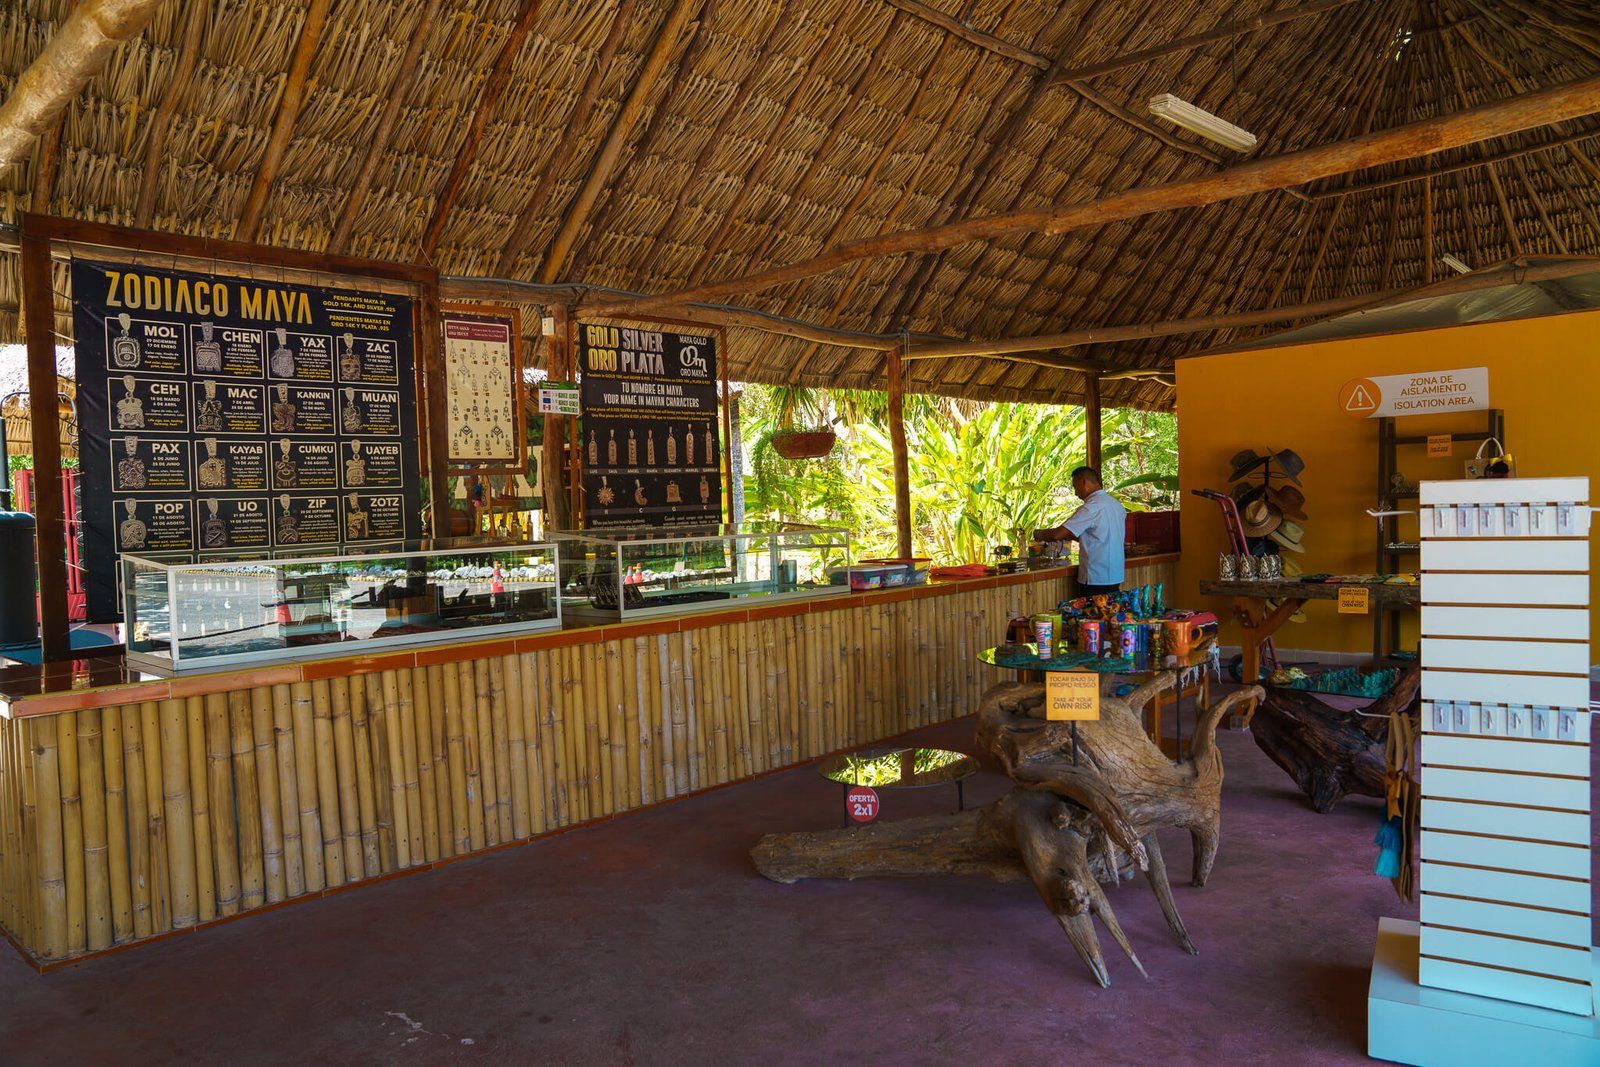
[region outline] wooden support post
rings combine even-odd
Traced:
[[[910,504],[907,447],[903,415],[903,381],[902,362],[903,346],[897,346],[887,354],[887,388],[889,424],[892,448],[897,544],[897,556],[905,558],[912,556],[911,508]]]
[[[545,414],[541,462],[543,474],[543,499],[546,529],[572,529],[572,516],[562,484],[565,461],[564,448],[566,437],[567,415]],[[570,348],[568,343],[569,311],[565,305],[554,305],[550,309],[555,326],[547,338],[548,354],[546,367],[548,379],[553,382],[570,380]]]
[[[21,230],[21,262],[35,480],[36,551],[39,583],[40,627],[43,663],[70,659],[65,551],[66,522],[61,484],[60,426],[55,353],[54,309],[49,237],[41,236],[31,224],[36,216],[24,215]]]
[[[718,336],[718,357],[721,387],[722,445],[718,477],[722,479],[721,493],[726,521],[731,524],[735,522],[733,494],[733,406],[729,375],[729,355],[726,342],[727,334],[721,331]]]
[[[416,306],[415,345],[421,387],[418,392],[420,432],[426,445],[426,461],[432,529],[429,534],[434,537],[450,537],[449,516],[447,378],[443,352],[443,336],[438,285],[436,283],[425,285]]]
[[[1096,373],[1085,374],[1085,406],[1086,424],[1085,429],[1087,465],[1099,471],[1101,463],[1102,425],[1102,414],[1100,390],[1100,378]]]

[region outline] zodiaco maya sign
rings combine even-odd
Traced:
[[[1358,418],[1431,414],[1487,409],[1489,405],[1488,371],[1486,366],[1354,379],[1343,384],[1338,395],[1339,408],[1347,415]]]

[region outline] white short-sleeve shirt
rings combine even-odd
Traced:
[[[1063,524],[1081,544],[1078,579],[1081,584],[1096,585],[1120,585],[1124,578],[1124,544],[1126,536],[1126,509],[1103,488],[1093,492]]]

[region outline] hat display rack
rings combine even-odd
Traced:
[[[1233,455],[1229,479],[1232,484],[1230,493],[1238,510],[1242,531],[1251,554],[1257,556],[1278,555],[1282,574],[1288,577],[1297,577],[1304,572],[1296,557],[1305,551],[1303,543],[1306,499],[1300,478],[1305,468],[1304,460],[1291,448],[1260,452],[1246,448]],[[1305,622],[1304,612],[1296,612],[1290,621]],[[1269,608],[1276,608],[1276,602],[1269,602]]]

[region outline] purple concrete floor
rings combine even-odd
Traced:
[[[837,826],[840,791],[809,766],[430,872],[280,910],[39,976],[8,951],[0,953],[0,1056],[8,1064],[318,1063],[717,1064],[1322,1064],[1366,1062],[1365,991],[1378,918],[1416,916],[1372,870],[1379,803],[1356,797],[1319,816],[1243,732],[1219,735],[1227,771],[1222,849],[1208,887],[1176,886],[1178,905],[1201,955],[1192,958],[1176,947],[1142,878],[1112,891],[1113,905],[1151,977],[1144,981],[1102,932],[1114,985],[1098,989],[1030,887],[956,878],[774,884],[754,873],[747,852],[763,831]],[[953,788],[887,794],[886,819],[954,808]],[[917,739],[970,748],[971,719],[917,732]],[[987,803],[1007,787],[1003,778],[983,772],[968,782],[968,803]],[[1162,837],[1175,877],[1189,868],[1187,834]]]

